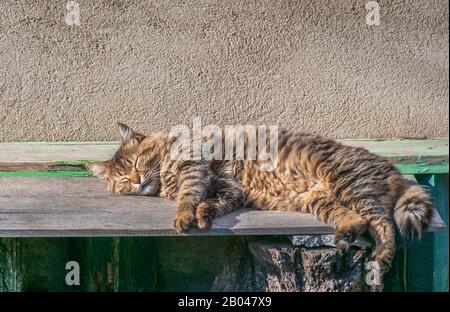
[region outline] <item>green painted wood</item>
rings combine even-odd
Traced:
[[[448,138],[444,139],[402,139],[380,140],[339,140],[346,145],[360,146],[365,148],[372,152],[385,157],[397,159],[397,163],[409,163],[425,161],[432,163],[444,160],[448,162],[449,142]]]
[[[106,159],[110,157],[118,147],[118,143],[114,142],[0,142],[0,162],[56,162],[64,161],[69,164],[72,161]],[[345,140],[338,140],[347,145],[364,147],[373,152],[389,158],[397,158],[409,162],[430,159],[437,159],[436,156],[448,155],[449,139],[404,139],[382,140],[356,140],[349,139]]]
[[[407,291],[408,287],[408,277],[406,267],[407,269],[407,263],[408,251],[402,248],[398,248],[396,252],[392,266],[390,271],[385,275],[384,280],[384,292],[403,292]]]
[[[408,285],[409,286],[407,290],[412,291],[432,291],[433,279],[433,272],[435,268],[433,268],[433,263],[434,253],[433,255],[434,238],[433,234],[426,234],[418,241],[414,241],[408,251],[408,256],[406,260],[406,266]],[[430,184],[431,175],[417,175],[416,178],[419,184],[426,186],[432,196],[435,197],[435,191]]]
[[[400,248],[397,250],[392,269],[385,277],[385,291],[449,291],[448,271],[449,263],[449,251],[448,216],[449,212],[448,189],[449,174],[429,175],[422,174],[416,176],[417,181],[422,185],[426,186],[433,198],[434,203],[447,228],[443,231],[432,233],[425,233],[420,241],[415,241],[408,249]]]
[[[441,175],[417,175],[417,179],[420,184],[426,186],[432,196],[436,208],[446,224],[447,228],[443,231],[434,233],[425,233],[421,240],[413,243],[408,253],[407,264],[409,291],[448,291],[449,287],[448,277],[449,257],[448,214],[448,178],[448,173]]]
[[[74,239],[62,238],[0,238],[0,292],[5,291],[39,291],[43,292],[52,291],[79,291],[80,287],[66,285],[65,278],[67,273],[66,266],[67,262],[74,260],[79,262],[80,258],[80,254],[74,255],[75,250],[70,242]]]
[[[85,170],[19,170],[17,171],[0,171],[0,177],[82,177],[93,176]]]
[[[413,175],[424,174],[444,174],[449,172],[449,164],[447,163],[436,164],[420,163],[417,163],[413,164],[394,164],[402,173],[403,174]]]
[[[23,278],[22,287],[22,291],[38,291],[42,292],[53,291],[75,291],[75,288],[66,284],[65,278],[67,273],[66,264],[72,260],[69,255],[70,240],[66,238],[22,238],[20,241],[22,249],[21,257]]]
[[[68,250],[71,259],[79,262],[81,270],[81,286],[71,286],[70,290],[75,291],[97,291],[101,292],[124,291],[152,291],[156,290],[157,278],[159,238],[139,237],[91,237],[87,238],[68,238],[69,242],[69,246]]]
[[[433,252],[434,240],[433,234],[429,233],[425,233],[420,241],[415,241],[409,249],[408,251],[407,266],[408,277],[407,278],[409,287],[408,287],[407,291],[422,292],[428,292],[433,290],[433,275],[435,270],[439,268],[433,268],[434,256]]]
[[[108,238],[85,238],[82,245],[83,255],[82,261],[79,265],[83,268],[82,272],[82,289],[86,291],[97,291],[104,292],[117,291],[117,288],[119,276],[118,277],[119,268],[117,267],[119,263],[117,257],[118,250],[117,249],[121,238]]]
[[[168,237],[160,238],[157,251],[158,271],[158,278],[156,288],[159,291],[210,291],[215,278],[222,270],[226,263],[227,247],[230,243],[233,244],[243,237],[193,237],[189,236],[187,237]]]
[[[22,276],[23,270],[21,253],[22,255],[22,248],[20,239],[14,238],[0,238],[0,292],[17,292],[22,291],[23,287],[22,288],[23,280]]]
[[[160,238],[132,237],[124,237],[120,239],[120,260],[119,283],[118,287],[119,291],[157,291],[159,259],[158,259],[160,244]]]
[[[434,196],[434,202],[443,220],[446,224],[447,228],[446,230],[438,233],[434,233],[433,259],[434,263],[433,264],[434,270],[433,291],[448,292],[449,290],[449,191],[449,174],[443,175],[434,175],[432,182],[433,188],[435,189]]]
[[[30,165],[43,166],[42,170],[34,168],[38,176],[60,176],[66,174],[70,176],[84,176],[82,168],[86,163],[92,161],[109,159],[118,147],[118,143],[108,142],[17,142],[9,143],[0,143],[0,176],[29,176],[34,173],[26,170]],[[363,147],[390,160],[394,164],[405,174],[449,173],[448,158],[449,139],[416,140],[406,139],[404,140],[341,140],[344,144]],[[72,173],[60,173],[67,170]],[[7,173],[11,171],[16,171],[16,173]]]

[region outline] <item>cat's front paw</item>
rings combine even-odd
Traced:
[[[200,230],[208,230],[211,228],[214,216],[213,217],[213,212],[211,207],[206,203],[202,202],[197,206],[196,211],[196,218],[197,228]]]
[[[184,211],[177,212],[175,218],[173,222],[173,225],[175,232],[179,234],[184,232],[189,229],[189,228],[192,224],[195,218],[194,214],[190,210],[188,211],[184,210]]]

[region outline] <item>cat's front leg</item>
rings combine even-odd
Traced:
[[[184,232],[190,228],[193,223],[195,219],[195,207],[189,202],[186,202],[182,203],[178,203],[177,206],[176,214],[173,223],[173,225],[175,232],[179,234]]]
[[[196,220],[197,228],[201,230],[208,230],[210,229],[215,218],[235,210],[242,207],[243,203],[243,197],[244,197],[241,185],[234,177],[214,177],[209,186],[210,197],[204,199],[196,208]]]
[[[190,228],[193,224],[195,219],[195,212],[196,208],[202,200],[206,192],[206,190],[209,184],[211,173],[208,169],[208,164],[205,162],[180,162],[177,169],[178,175],[178,190],[176,198],[177,205],[175,218],[173,224],[175,232],[180,233],[184,232]]]

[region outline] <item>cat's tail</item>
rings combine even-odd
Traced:
[[[431,220],[433,203],[430,197],[423,187],[419,185],[408,183],[408,181],[404,180],[403,187],[394,209],[394,219],[401,237],[404,242],[410,241],[413,239],[420,239],[422,233],[428,226]]]

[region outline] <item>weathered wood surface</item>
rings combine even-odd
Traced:
[[[90,160],[101,160],[110,158],[118,147],[118,144],[114,142],[4,142],[0,144],[0,163],[29,163],[42,164],[49,163],[60,164],[69,163]]]
[[[217,276],[211,289],[213,291],[250,291],[289,292],[324,292],[337,291],[341,292],[358,291],[367,291],[371,289],[366,282],[365,265],[370,259],[370,249],[350,248],[348,252],[343,253],[336,249],[328,247],[312,248],[306,248],[294,246],[288,242],[265,240],[258,240],[247,242],[244,238],[239,241],[229,244],[224,267],[221,273]]]
[[[177,235],[173,232],[172,223],[175,213],[175,202],[153,197],[131,196],[119,196],[108,193],[100,180],[92,177],[80,178],[59,178],[13,177],[0,179],[0,236],[15,236],[19,237],[34,236],[153,236]],[[227,235],[238,234],[242,235],[253,234],[299,234],[331,233],[332,229],[315,219],[312,215],[283,212],[273,212],[251,211],[244,208],[215,220],[213,227],[209,232],[189,231],[189,235]]]
[[[175,203],[161,198],[137,196],[120,196],[109,193],[99,179],[91,177],[77,178],[31,177],[0,178],[0,236],[6,237],[65,236],[165,236],[176,235],[172,228],[172,222],[175,212]],[[240,209],[215,220],[211,230],[206,232],[191,230],[188,235],[275,235],[320,234],[334,233],[332,229],[309,214],[305,214],[275,211],[257,211],[245,209]],[[436,216],[431,230],[435,231],[444,228],[443,221]]]
[[[88,174],[83,168],[84,164],[90,161],[103,160],[110,158],[119,145],[113,142],[9,142],[0,143],[0,176],[23,176],[38,175],[43,176],[54,175],[59,176],[64,175],[83,176]],[[449,143],[448,139],[416,140],[342,140],[344,144],[363,147],[386,158],[400,169],[404,174],[435,173],[448,173],[449,169],[448,162],[448,155]]]

